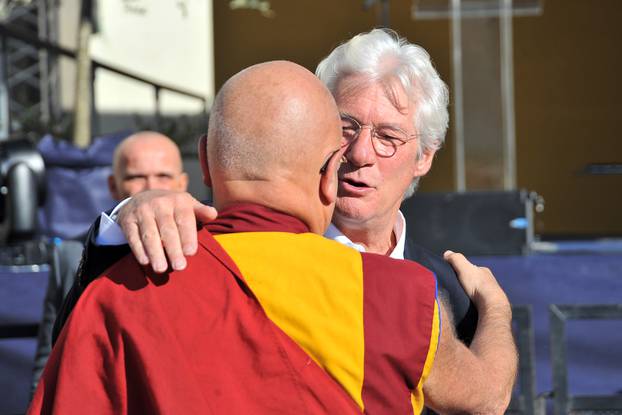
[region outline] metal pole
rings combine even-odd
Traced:
[[[550,345],[550,353],[553,375],[552,384],[553,382],[554,400],[553,410],[554,415],[564,415],[568,413],[567,402],[568,397],[567,380],[567,375],[565,337],[565,327],[566,317],[556,304],[550,304],[549,309]]]
[[[39,63],[39,68],[40,78],[39,82],[40,98],[40,118],[43,125],[47,125],[51,119],[51,108],[50,91],[49,87],[50,83],[49,74],[49,56],[47,50],[43,49],[38,49]],[[37,14],[38,24],[38,37],[49,41],[48,32],[49,34],[48,19],[47,1],[39,1]]]
[[[454,109],[454,125],[455,147],[455,176],[456,190],[462,192],[466,190],[465,154],[464,135],[463,87],[462,68],[462,44],[461,21],[461,0],[452,0],[451,5],[451,16],[452,62],[453,81]]]
[[[160,89],[158,86],[154,86],[155,108],[155,118],[156,128],[161,131],[162,125],[161,113],[160,106]]]
[[[381,23],[383,27],[388,28],[390,27],[390,14],[389,1],[387,0],[382,0],[381,3]]]
[[[513,41],[512,0],[501,0],[500,24],[501,70],[501,88],[502,110],[503,138],[503,160],[504,164],[503,181],[504,190],[513,190],[517,188],[516,167],[516,146],[515,123],[514,90],[513,57]]]
[[[90,145],[92,136],[92,124],[91,126],[92,104],[91,98],[92,90],[92,72],[89,43],[92,32],[92,0],[82,0],[80,18],[78,32],[78,47],[77,58],[75,98],[73,141],[74,145],[80,148],[85,148]]]
[[[97,108],[96,99],[96,87],[97,65],[93,64],[91,68],[91,113],[92,123],[91,130],[93,137],[97,136],[101,133],[99,116]]]
[[[9,99],[7,79],[6,50],[6,37],[0,35],[0,141],[8,139],[10,132],[10,122]]]

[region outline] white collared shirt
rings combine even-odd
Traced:
[[[104,212],[101,212],[99,229],[95,239],[95,244],[98,246],[113,246],[127,244],[127,240],[120,227],[116,221],[116,217],[120,208],[130,201],[132,197],[128,197],[118,204],[109,215]]]
[[[397,219],[393,229],[397,242],[395,247],[391,252],[389,256],[396,259],[404,259],[406,221],[401,211],[398,211]],[[353,248],[361,252],[366,252],[365,247],[352,241],[346,236],[335,226],[331,223],[324,234],[324,237],[334,240],[342,244]]]

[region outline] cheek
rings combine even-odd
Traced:
[[[401,197],[414,178],[415,176],[415,163],[413,158],[404,157],[399,159],[391,159],[385,160],[387,163],[379,163],[379,168],[382,178],[382,187],[388,192],[392,194],[394,192]]]

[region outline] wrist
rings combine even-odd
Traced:
[[[478,292],[473,298],[474,303],[480,313],[496,313],[511,314],[511,304],[505,293],[500,288],[497,290],[492,290],[488,292]]]

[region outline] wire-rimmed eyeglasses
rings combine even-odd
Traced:
[[[362,124],[355,118],[347,114],[341,114],[342,128],[342,135],[346,145],[353,143],[360,135],[363,129],[369,128],[373,147],[377,155],[381,157],[392,157],[396,152],[398,147],[417,137],[417,134],[410,134],[398,127],[389,125],[382,125],[378,126],[371,124]]]

